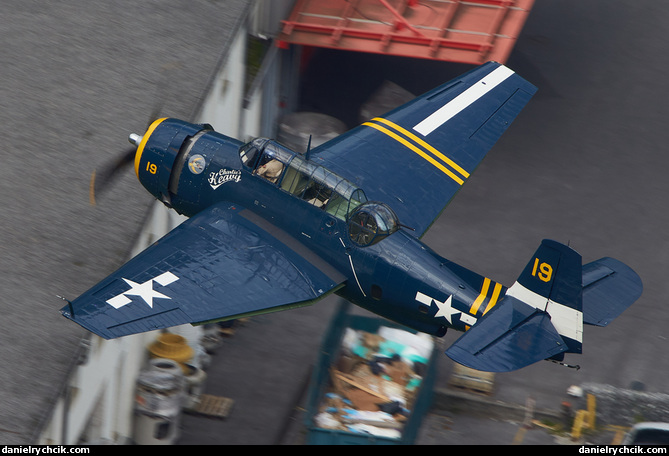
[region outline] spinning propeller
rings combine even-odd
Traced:
[[[128,149],[117,157],[115,160],[109,163],[98,173],[95,169],[91,176],[89,195],[90,205],[96,205],[96,194],[100,194],[109,187],[118,174],[134,164],[136,153],[142,139],[140,135],[132,133],[128,138],[129,142],[135,146]],[[158,114],[161,108],[153,111],[145,129],[146,131],[153,121],[158,118]]]
[[[92,174],[90,184],[90,203],[94,206],[96,203],[95,195],[103,193],[113,181],[117,177],[119,173],[126,169],[128,166],[133,164],[136,152],[136,148],[130,148],[119,156],[116,160],[110,163],[98,173],[95,169]]]

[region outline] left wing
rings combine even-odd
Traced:
[[[507,67],[494,62],[489,62],[421,96],[381,117],[369,121],[313,150],[313,160],[322,163],[325,167],[355,183],[366,192],[367,199],[388,203],[397,214],[401,223],[411,227],[420,238],[472,173],[490,149],[534,94],[537,89]]]
[[[61,310],[64,316],[106,339],[188,323],[194,324],[258,313],[264,313],[310,304],[337,288],[346,278],[289,235],[245,208],[227,203],[220,203],[201,212],[180,225],[101,282]]]

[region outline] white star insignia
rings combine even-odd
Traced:
[[[170,297],[153,289],[153,281],[154,281],[163,286],[169,285],[179,279],[177,276],[168,271],[153,279],[150,279],[140,284],[128,279],[122,278],[131,288],[131,289],[113,297],[105,302],[117,309],[126,305],[132,301],[125,295],[141,297],[149,307],[153,308],[153,298],[171,299]]]
[[[452,316],[458,313],[459,311],[452,309],[452,296],[449,296],[447,300],[443,303],[433,298],[433,302],[438,306],[438,310],[434,317],[445,317],[448,322],[452,324]]]
[[[435,303],[438,309],[434,317],[435,318],[443,317],[447,320],[449,324],[453,325],[453,317],[459,315],[460,317],[460,321],[469,325],[473,325],[477,321],[476,317],[467,314],[452,307],[452,295],[450,296],[443,302],[419,292],[417,292],[415,299],[420,302],[429,306]]]

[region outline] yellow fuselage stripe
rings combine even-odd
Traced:
[[[471,306],[470,311],[471,314],[476,315],[479,308],[485,299],[487,295],[490,283],[490,279],[484,278],[483,286],[479,295]]]
[[[484,309],[483,315],[485,315],[488,311],[494,307],[498,300],[502,289],[502,285],[498,283],[495,283],[495,285],[492,296],[485,310]]]
[[[155,120],[149,127],[146,132],[143,136],[139,146],[138,147],[135,156],[135,160],[134,165],[136,174],[139,179],[139,166],[144,148],[149,138],[157,126],[167,118],[160,118],[162,119]]]
[[[436,160],[405,139],[393,132],[377,124],[366,122],[363,125],[372,127],[381,132],[396,140],[432,164],[450,177],[459,184],[462,185],[464,181]]]

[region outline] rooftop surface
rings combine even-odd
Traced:
[[[3,137],[0,187],[4,198],[0,248],[0,310],[2,314],[2,343],[0,353],[0,442],[5,443],[29,443],[64,380],[84,330],[63,318],[58,310],[63,304],[56,296],[74,298],[125,262],[152,200],[129,169],[109,192],[99,198],[97,206],[89,205],[89,182],[92,170],[106,163],[128,148],[127,133],[144,131],[152,113],[159,108],[162,114],[193,120],[217,66],[251,1],[164,0],[99,2],[73,1],[62,4],[9,0],[4,2],[0,28],[0,107],[0,129]]]

